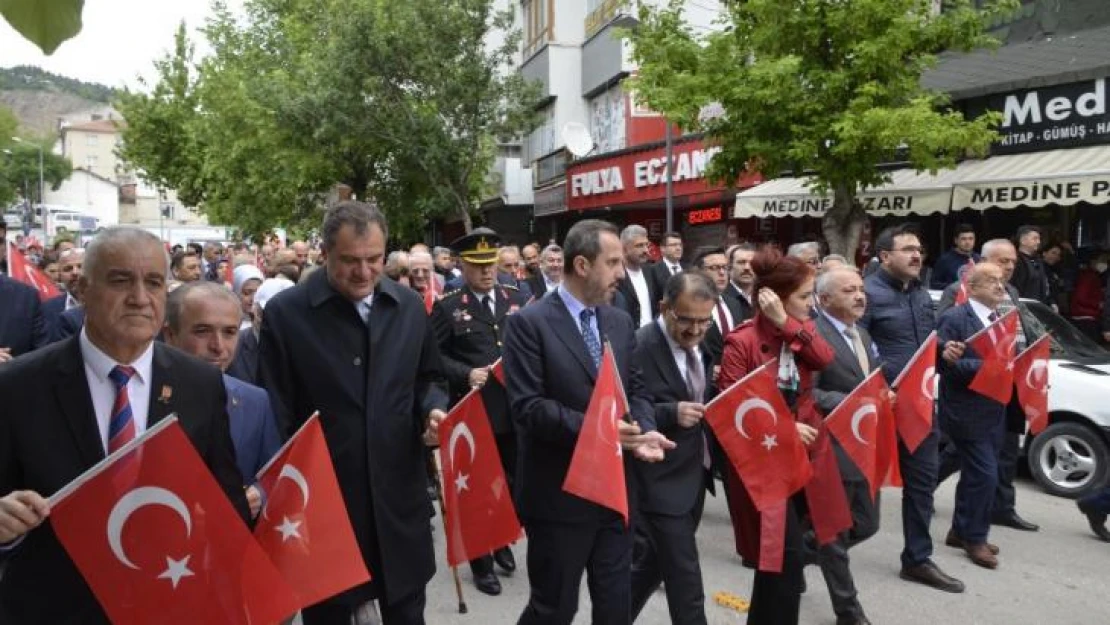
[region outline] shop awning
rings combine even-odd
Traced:
[[[960,176],[952,191],[952,210],[986,210],[991,208],[1010,209],[1021,207],[1068,206],[1080,203],[1104,204],[1110,202],[1110,146],[1095,146],[1083,148],[1052,150],[1032,153],[997,156],[979,161],[962,162],[958,169]]]
[[[934,175],[926,171],[919,173],[911,169],[901,169],[891,172],[891,182],[864,192],[858,196],[869,214],[876,216],[947,213],[950,207],[953,184],[960,176],[963,165],[953,169],[943,170]],[[801,216],[821,217],[832,205],[832,195],[817,195],[809,189],[810,178],[780,178],[756,186],[738,194],[733,215],[734,218]]]

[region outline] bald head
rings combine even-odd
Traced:
[[[1003,267],[992,262],[984,261],[969,270],[967,280],[969,296],[992,310],[996,309],[999,304],[1007,297]]]
[[[1006,239],[992,239],[983,244],[981,254],[984,261],[992,263],[999,266],[1002,270],[1004,280],[1009,281],[1013,274],[1016,266],[1017,258],[1017,252],[1012,242]]]

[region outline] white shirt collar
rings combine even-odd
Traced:
[[[82,328],[79,337],[79,342],[83,359],[89,368],[100,382],[105,382],[113,368],[119,365],[126,365],[134,368],[139,381],[149,385],[152,375],[153,341],[149,344],[144,352],[131,363],[122,363],[118,362],[93,344],[87,334],[87,328]]]
[[[989,319],[990,315],[995,312],[990,309],[985,305],[973,298],[969,298],[968,301],[973,311],[983,324],[984,327],[989,326],[991,322]]]

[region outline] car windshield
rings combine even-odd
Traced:
[[[1031,343],[1047,333],[1051,335],[1051,354],[1055,357],[1088,362],[1110,362],[1110,354],[1062,317],[1040,302],[1028,300],[1021,300],[1021,319],[1027,340]]]

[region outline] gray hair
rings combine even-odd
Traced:
[[[998,238],[996,239],[992,239],[984,243],[981,248],[981,256],[984,257],[993,256],[1000,248],[1005,247],[1016,250],[1016,248],[1010,240],[1003,238]]]
[[[672,275],[665,284],[662,302],[668,307],[673,306],[680,296],[687,293],[696,300],[718,302],[719,294],[714,283],[703,273],[691,271]]]
[[[550,244],[543,249],[540,258],[542,259],[546,258],[549,254],[556,254],[563,255],[565,251],[561,247],[555,244]]]
[[[592,261],[596,260],[601,251],[601,233],[607,232],[619,237],[619,232],[616,226],[607,221],[595,219],[587,219],[575,223],[568,232],[564,240],[564,271],[568,274],[573,274],[574,270],[573,265],[575,259],[580,256]]]
[[[381,229],[384,238],[388,238],[388,229],[385,216],[374,205],[353,200],[341,202],[329,208],[324,218],[322,226],[323,244],[325,252],[334,249],[339,230],[348,224],[353,227],[356,235],[362,236],[367,233],[371,224],[377,225]]]
[[[840,262],[846,265],[850,264],[847,258],[840,254],[830,254],[821,259],[822,264],[826,261],[835,261]]]
[[[452,252],[450,248],[442,246],[437,246],[433,248],[432,253],[433,258],[442,254],[452,255]]]
[[[844,266],[831,269],[820,274],[816,279],[815,290],[818,295],[822,295],[831,294],[838,283],[837,277],[848,274],[859,276],[860,274],[858,270],[849,266]]]
[[[796,257],[801,257],[802,253],[808,250],[812,250],[814,253],[819,254],[820,248],[818,242],[808,242],[796,243],[789,246],[787,250],[787,256]]]
[[[409,256],[408,252],[397,250],[388,254],[385,265],[387,268],[391,267],[395,267],[408,262]]]
[[[86,247],[83,268],[83,279],[89,279],[96,276],[101,262],[100,256],[106,251],[120,247],[135,249],[145,244],[150,245],[156,245],[163,250],[165,259],[165,271],[167,278],[170,273],[170,259],[161,240],[155,235],[141,228],[126,226],[114,226],[105,229],[94,238]]]
[[[632,224],[624,228],[624,229],[620,234],[620,239],[622,243],[630,243],[635,239],[641,237],[647,237],[648,233],[645,227],[636,224]]]
[[[181,285],[172,291],[167,298],[165,317],[165,323],[173,333],[181,332],[181,324],[187,299],[195,294],[206,300],[223,299],[239,312],[242,304],[237,296],[220,283],[201,280]]]

